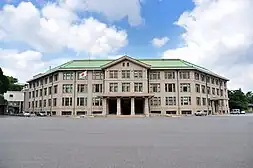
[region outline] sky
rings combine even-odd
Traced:
[[[32,78],[32,76],[45,71],[53,67],[74,59],[99,58],[117,58],[123,55],[127,55],[136,58],[178,58],[192,62],[208,69],[229,79],[228,85],[229,89],[236,89],[241,88],[245,91],[253,90],[253,22],[253,0],[247,0],[22,0],[0,0],[0,66],[6,75],[11,75],[18,78],[20,82],[24,82]]]

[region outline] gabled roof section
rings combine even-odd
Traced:
[[[125,55],[126,56],[123,56],[106,64],[100,67],[103,69],[110,67],[121,62],[125,60],[127,60],[141,66],[149,69],[150,67],[151,69],[151,65],[148,64],[136,59],[130,57]]]

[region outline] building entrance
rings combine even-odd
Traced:
[[[130,115],[131,113],[131,99],[129,98],[122,98],[121,101],[121,114],[124,115]]]
[[[109,99],[108,100],[108,107],[109,107],[108,111],[109,109],[108,114],[110,115],[111,114],[116,115],[117,113],[117,99],[115,98],[111,98]]]

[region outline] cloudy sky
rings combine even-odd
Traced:
[[[95,58],[112,58],[127,54],[127,55],[138,58],[180,58],[198,64],[224,76],[230,79],[229,85],[230,89],[241,88],[245,91],[253,89],[253,19],[253,0],[247,0],[49,0],[0,0],[0,65],[3,69],[5,74],[15,76],[23,83],[37,73],[45,71],[51,66],[55,66],[72,59]]]

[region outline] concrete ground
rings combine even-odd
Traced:
[[[79,119],[69,118],[44,118],[34,117],[30,118],[16,117],[4,117],[0,118],[0,168],[253,168],[253,116],[208,116],[206,117],[178,117],[174,118],[162,117],[140,118],[83,118]]]

